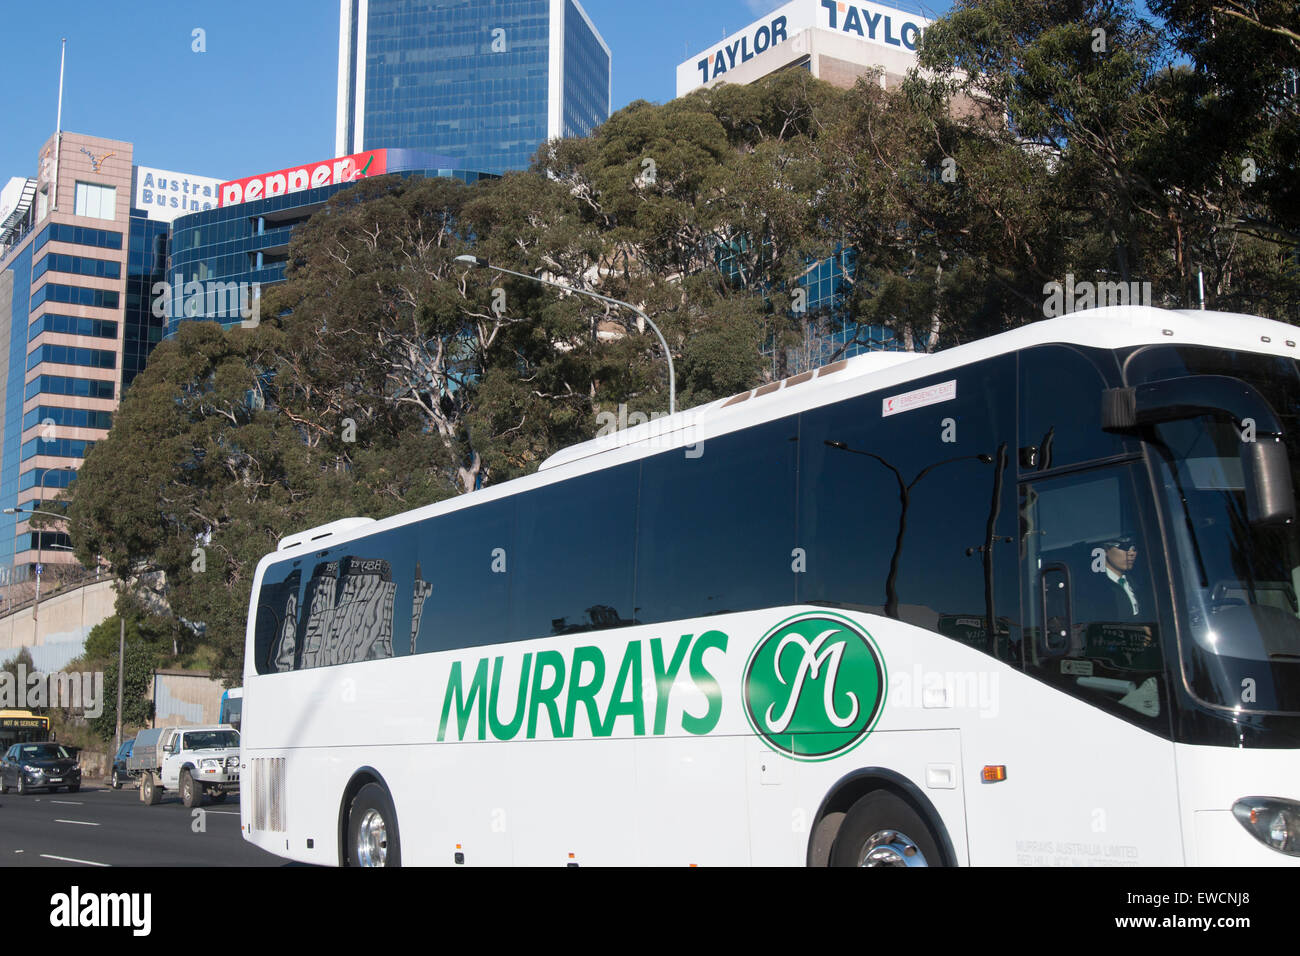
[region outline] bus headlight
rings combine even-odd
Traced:
[[[1238,800],[1233,806],[1233,814],[1251,834],[1261,842],[1273,849],[1292,856],[1300,856],[1300,803],[1285,799],[1262,797],[1249,797]]]

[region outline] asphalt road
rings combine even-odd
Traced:
[[[232,794],[220,805],[207,800],[200,810],[186,810],[178,793],[164,791],[161,803],[151,807],[141,803],[135,787],[114,791],[110,787],[91,784],[74,793],[67,792],[0,795],[0,867],[27,866],[87,867],[97,869],[106,866],[284,866],[286,861],[248,844],[240,834],[238,794]]]

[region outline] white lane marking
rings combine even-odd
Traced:
[[[69,805],[83,805],[83,801],[68,801],[52,800],[51,802],[56,804]]]
[[[230,811],[210,810],[205,811],[208,813],[224,815],[240,815],[240,811]]]
[[[97,827],[101,825],[100,823],[62,819],[58,819],[56,818],[54,822],[79,825],[92,826]]]
[[[110,867],[110,864],[72,858],[47,854],[40,854],[41,857],[60,861],[68,862],[100,867]]]

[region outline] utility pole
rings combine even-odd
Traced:
[[[124,658],[125,616],[119,613],[120,628],[119,643],[119,662],[117,686],[117,704],[114,755],[120,750],[122,742],[122,728],[123,722],[122,718],[123,698]]]

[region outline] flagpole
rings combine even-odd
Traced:
[[[56,129],[56,136],[52,185],[51,206],[51,211],[57,210],[59,162],[61,139],[61,121],[64,81],[64,69],[66,53],[66,38],[62,38],[61,43],[60,73]]]

